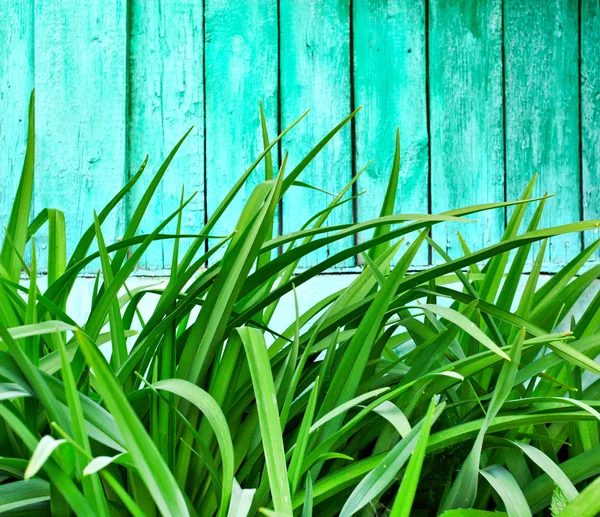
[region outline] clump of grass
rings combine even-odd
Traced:
[[[598,266],[579,274],[600,243],[591,244],[540,288],[538,284],[548,238],[595,228],[596,221],[537,229],[547,197],[532,199],[534,177],[518,201],[459,208],[439,215],[396,215],[393,208],[399,171],[399,145],[379,218],[355,224],[327,226],[327,216],[350,197],[352,181],[298,232],[273,237],[275,209],[308,164],[355,114],[348,116],[293,168],[285,158],[275,171],[270,151],[297,122],[271,141],[261,114],[265,148],[195,236],[180,235],[180,222],[189,198],[149,235],[138,235],[140,222],[181,141],[154,176],[119,242],[105,243],[101,225],[143,174],[145,165],[96,217],[68,258],[63,215],[49,208],[29,222],[34,170],[33,98],[25,164],[0,257],[0,511],[22,515],[145,515],[243,517],[260,513],[279,516],[430,515],[437,513],[458,517],[496,515],[525,516],[560,508],[560,515],[594,516],[600,509],[596,495],[600,459],[598,366],[593,359],[600,352],[600,295],[593,299],[578,320],[562,321],[599,273]],[[514,208],[501,242],[452,260],[429,236],[431,225],[462,220],[474,213],[509,206]],[[350,285],[297,314],[293,323],[280,333],[272,329],[273,314],[281,298],[325,270],[361,253],[367,265]],[[161,239],[173,242],[172,269],[167,285],[127,290],[127,283],[148,246]],[[86,322],[77,325],[65,311],[77,275],[94,260],[101,265]],[[218,238],[211,232],[235,195],[264,160],[267,178],[254,189],[229,236]],[[298,261],[310,252],[351,235],[372,231],[372,235],[296,275]],[[37,287],[34,235],[46,223],[50,231],[48,286],[44,293]],[[430,246],[442,263],[410,274],[410,264],[422,246]],[[541,242],[522,295],[517,300],[517,290],[534,242]],[[159,297],[150,316],[142,320],[138,306],[149,293]],[[519,233],[530,204],[537,206],[525,232]],[[410,246],[401,246],[403,237],[418,232]],[[110,342],[108,360],[97,346]],[[30,280],[26,288],[18,283],[23,270]],[[179,250],[184,237],[190,241],[187,251]],[[592,383],[581,380],[585,371],[592,373]],[[31,262],[22,260],[30,246]]]

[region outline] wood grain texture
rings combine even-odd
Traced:
[[[370,219],[378,214],[392,162],[395,127],[400,126],[402,153],[396,212],[426,212],[430,198],[433,213],[459,206],[518,197],[534,171],[540,174],[534,194],[554,193],[541,226],[558,225],[583,218],[600,218],[600,6],[597,0],[302,0],[180,0],[87,0],[2,0],[0,10],[0,224],[6,224],[22,164],[25,144],[27,104],[32,87],[37,87],[37,159],[33,212],[49,207],[61,208],[66,214],[69,252],[92,220],[92,208],[100,209],[150,153],[149,166],[133,192],[102,226],[107,244],[118,238],[149,181],[171,149],[190,126],[196,126],[171,165],[139,230],[149,232],[177,207],[183,183],[187,194],[199,193],[184,215],[183,232],[196,232],[262,148],[258,103],[263,100],[271,138],[308,108],[312,112],[284,139],[280,151],[290,151],[289,167],[293,167],[329,131],[349,113],[353,106],[365,106],[353,123],[338,134],[299,179],[335,193],[369,160],[376,161],[358,182],[357,190],[369,193],[333,212],[328,224]],[[454,257],[459,253],[454,231],[460,228],[472,249],[487,246],[500,237],[504,224],[503,212],[478,214],[478,224],[436,226],[433,235]],[[294,186],[289,192],[282,211],[283,232],[294,231],[331,200],[326,194]],[[570,235],[552,240],[543,271],[554,271],[581,250],[582,236]],[[140,274],[160,274],[169,268],[171,241],[154,244],[140,265]],[[233,203],[215,234],[231,233],[250,190],[265,176],[261,165]],[[313,254],[300,264],[307,268],[353,242],[351,238]],[[47,234],[43,228],[38,237],[40,271],[46,268]],[[427,255],[423,249],[414,266],[426,265]],[[599,236],[591,231],[582,238],[588,244]],[[337,269],[347,271],[356,265],[351,259]]]
[[[0,223],[7,226],[14,197],[16,193],[24,159],[27,135],[27,114],[30,94],[33,87],[33,1],[7,0],[0,3],[0,76]]]
[[[278,87],[278,37],[277,4],[276,0],[253,0],[233,3],[221,0],[205,0],[206,58],[206,144],[207,208],[209,217],[226,194],[263,149],[259,113],[259,101],[263,102],[270,137],[274,138],[277,133]],[[234,230],[243,205],[256,185],[264,179],[264,166],[260,165],[253,173],[250,179],[238,194],[214,230],[214,234],[227,235]],[[278,163],[276,152],[272,159],[275,167]]]
[[[204,45],[202,4],[195,0],[182,0],[174,2],[167,0],[130,0],[129,67],[130,109],[128,130],[129,158],[128,167],[131,174],[135,173],[146,155],[150,156],[146,171],[133,190],[129,202],[131,207],[135,207],[155,173],[175,145],[190,127],[194,127],[172,162],[156,192],[140,228],[139,233],[150,233],[179,206],[183,185],[186,197],[199,192],[183,214],[182,233],[198,233],[204,224],[204,146],[203,59]],[[173,245],[172,241],[162,241],[151,246],[140,265],[141,269],[160,270],[170,268],[169,259]],[[180,250],[186,250],[188,241],[180,241]],[[174,220],[169,229],[173,232],[177,224]]]
[[[581,0],[581,32],[580,36],[581,48],[581,128],[582,150],[582,177],[583,197],[582,202],[584,219],[600,219],[600,68],[600,3],[596,0]],[[586,245],[598,239],[598,232],[589,232],[584,235]],[[600,255],[596,254],[596,260],[600,259]]]
[[[348,115],[351,109],[350,68],[350,16],[348,0],[340,0],[323,2],[314,0],[299,2],[292,0],[280,0],[281,108],[282,127],[287,126],[308,108],[311,112],[283,143],[283,150],[289,152],[290,167],[294,167],[315,145],[324,136]],[[298,179],[330,192],[337,193],[349,182],[352,176],[351,125],[347,125],[321,152]],[[283,232],[287,233],[299,229],[311,215],[325,208],[331,200],[327,195],[303,188],[293,186],[283,204]],[[352,243],[351,238],[317,251],[302,260],[300,266],[305,268],[315,264]],[[332,212],[326,224],[350,223],[353,219],[352,208],[348,203]],[[355,263],[349,260],[343,265],[350,268]]]
[[[459,0],[432,0],[429,5],[429,44],[431,159],[431,190],[432,212],[437,213],[465,205],[502,201],[504,197],[504,153],[502,71],[502,0],[483,0],[479,2],[463,2]],[[479,213],[475,216],[478,222],[469,224],[445,224],[433,226],[433,237],[451,256],[456,257],[462,254],[455,231],[460,231],[472,250],[476,250],[491,245],[499,239],[504,228],[504,213],[500,210]],[[434,252],[434,262],[444,262]]]
[[[356,119],[355,158],[359,169],[374,159],[375,161],[358,181],[358,192],[366,190],[367,194],[357,198],[359,221],[379,216],[391,169],[394,153],[396,127],[401,131],[401,169],[395,208],[396,213],[428,213],[428,152],[426,74],[425,1],[399,0],[354,0],[353,5],[353,29],[354,93],[356,106],[363,106],[363,110]],[[425,246],[415,259],[415,265],[425,265],[429,257]],[[408,246],[412,239],[407,239]]]
[[[126,50],[126,0],[101,1],[93,0],[83,3],[60,0],[49,2],[38,0],[35,5],[35,69],[36,103],[36,179],[34,201],[36,213],[47,206],[64,210],[69,239],[68,252],[72,251],[79,238],[93,221],[93,209],[101,209],[124,183],[126,88],[125,68]],[[118,210],[102,226],[107,244],[115,241],[123,224],[123,211]],[[37,242],[40,247],[39,269],[46,268],[46,238],[43,232]]]
[[[507,198],[517,199],[533,173],[540,172],[534,195],[542,195],[546,191],[556,194],[556,198],[548,202],[541,226],[558,225],[578,220],[580,216],[579,110],[578,43],[578,15],[577,2],[562,0],[539,2],[519,0],[505,0],[506,125]],[[544,269],[550,270],[566,262],[581,250],[581,236],[573,234],[551,240]],[[536,254],[538,247],[533,246],[532,253]]]

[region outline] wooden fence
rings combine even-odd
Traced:
[[[343,130],[304,173],[302,180],[334,193],[371,159],[376,160],[358,181],[357,192],[369,192],[335,211],[331,223],[369,219],[378,213],[392,159],[395,127],[402,131],[402,167],[396,210],[404,212],[438,212],[463,205],[517,198],[532,174],[539,172],[536,194],[555,193],[542,224],[555,225],[600,215],[600,1],[596,0],[204,0],[1,0],[0,13],[0,222],[6,224],[24,153],[26,106],[30,91],[35,87],[37,100],[35,212],[47,206],[63,209],[73,242],[92,221],[92,208],[100,208],[133,175],[148,152],[153,172],[187,129],[195,126],[172,165],[141,231],[152,229],[178,205],[182,183],[188,193],[199,191],[184,219],[184,232],[195,232],[261,149],[257,103],[262,99],[272,136],[310,107],[311,112],[283,143],[293,165],[325,134],[357,106],[364,106],[352,125]],[[297,187],[282,206],[280,232],[299,228],[311,214],[327,205],[328,195]],[[478,224],[460,225],[461,232],[474,250],[493,243],[504,232],[505,212],[500,210],[480,214]],[[597,235],[570,235],[552,240],[546,271],[566,262]],[[128,200],[104,226],[108,241],[117,239],[151,175],[147,173]],[[168,268],[168,250],[157,245],[148,255],[141,268],[155,273]],[[436,225],[433,235],[453,255],[459,252],[454,225]],[[251,183],[216,232],[230,232]],[[334,245],[303,262],[305,267],[340,248]],[[431,261],[424,249],[417,266]]]

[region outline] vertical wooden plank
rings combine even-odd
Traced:
[[[584,219],[600,219],[600,205],[598,201],[600,197],[600,3],[596,0],[581,0],[581,32],[580,36],[581,48],[581,137],[582,159],[583,213]],[[598,238],[598,232],[587,232],[585,236],[585,243],[589,244]],[[596,259],[600,258],[597,254]]]
[[[33,1],[9,0],[0,3],[0,84],[0,224],[7,225],[23,164],[27,134],[27,117],[29,98],[33,85]]]
[[[186,198],[196,192],[196,196],[183,213],[182,233],[198,233],[204,224],[204,118],[203,95],[203,58],[204,46],[202,1],[184,0],[173,2],[169,0],[130,0],[129,67],[130,116],[128,129],[129,169],[134,174],[146,155],[150,155],[147,170],[132,192],[130,211],[134,209],[153,176],[172,149],[190,127],[194,127],[172,162],[156,192],[140,228],[140,233],[150,233],[179,206],[183,185]],[[155,274],[170,267],[172,241],[164,241],[152,245],[139,268]],[[179,249],[185,250],[190,241],[182,240]],[[169,228],[175,230],[175,220]]]
[[[68,251],[72,251],[79,237],[93,220],[93,209],[101,209],[124,183],[126,86],[125,73],[126,31],[126,0],[93,0],[83,3],[60,0],[50,2],[37,0],[35,6],[35,73],[36,95],[36,162],[35,212],[47,207],[59,208],[65,212],[68,236]],[[123,212],[119,211],[104,222],[103,229],[107,243],[114,242],[119,233]],[[40,266],[45,267],[47,242],[44,237],[41,242]]]
[[[313,110],[283,143],[283,149],[289,153],[291,167],[295,166],[323,136],[350,113],[350,17],[348,0],[299,2],[291,0],[281,0],[280,6],[281,98],[281,111],[282,127],[286,126],[307,109]],[[347,125],[327,146],[298,179],[336,194],[352,177],[351,125]],[[294,186],[283,203],[283,229],[285,233],[299,229],[308,218],[328,205],[330,199],[327,195]],[[301,267],[310,267],[353,242],[349,239],[312,254],[301,262]],[[346,204],[334,211],[328,220],[328,224],[351,223],[353,218],[351,204]],[[354,261],[348,260],[343,266],[354,266]]]
[[[463,206],[499,201],[504,199],[504,145],[502,99],[502,0],[483,0],[479,2],[463,2],[459,0],[431,0],[429,6],[429,41],[431,160],[431,190],[432,212],[437,213]],[[475,216],[477,223],[436,225],[433,229],[433,237],[454,258],[462,254],[456,235],[457,229],[464,236],[471,249],[479,249],[492,244],[501,236],[504,224],[504,211],[498,210],[479,213]],[[436,262],[444,261],[434,254]]]
[[[376,160],[358,181],[358,192],[369,192],[357,199],[358,221],[370,219],[379,215],[388,182],[394,154],[396,127],[401,129],[401,169],[395,208],[396,213],[428,213],[428,149],[426,79],[425,1],[399,0],[355,0],[353,4],[353,30],[354,88],[355,104],[365,107],[356,119],[355,154],[358,169],[372,160]],[[427,265],[428,253],[425,246],[415,261],[415,265]]]
[[[523,188],[534,173],[540,172],[534,195],[542,195],[546,191],[556,194],[556,198],[549,201],[540,226],[559,225],[578,220],[580,216],[579,112],[578,39],[578,3],[570,0],[556,0],[545,2],[535,2],[520,0],[505,0],[506,130],[507,198],[512,199],[519,197]],[[581,250],[581,236],[572,234],[550,240],[545,269],[549,271],[559,267]]]
[[[220,0],[205,0],[206,59],[205,64],[206,98],[206,152],[207,208],[209,217],[234,184],[263,149],[259,113],[259,101],[263,101],[270,137],[274,138],[277,134],[278,88],[278,32],[276,0],[252,0],[232,3]],[[228,234],[233,231],[244,204],[256,184],[264,180],[264,166],[256,169],[214,230],[215,234]],[[273,163],[278,163],[275,152]]]

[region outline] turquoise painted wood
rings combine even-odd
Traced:
[[[502,0],[483,0],[476,2],[464,2],[460,0],[431,0],[429,4],[429,52],[432,212],[437,213],[446,211],[468,202],[474,204],[489,203],[504,199],[504,142],[502,100]],[[476,215],[477,223],[437,225],[433,228],[433,237],[454,258],[463,253],[455,232],[459,231],[474,250],[491,245],[500,238],[504,225],[503,210],[480,212]],[[433,261],[444,262],[443,258],[435,256]]]
[[[125,180],[126,130],[126,43],[127,5],[125,0],[106,2],[102,0],[90,0],[84,4],[67,0],[56,0],[51,2],[35,1],[34,22],[34,72],[36,91],[36,173],[34,208],[36,213],[46,207],[61,208],[64,212],[69,235],[81,235],[93,221],[92,208],[101,208],[118,190]],[[122,210],[108,218],[102,227],[106,242],[113,242],[120,233],[124,222],[124,214]],[[72,252],[77,240],[68,241],[68,252]],[[40,267],[44,266],[46,254],[42,252],[40,256]],[[47,244],[44,237],[38,244],[44,250]]]
[[[600,121],[600,3],[595,0],[581,0],[581,11],[580,15],[581,23],[581,75],[580,79],[581,91],[582,188],[583,197],[582,201],[583,213],[584,218],[600,218],[600,212],[600,147],[600,134],[598,121]],[[599,237],[598,231],[585,234],[585,243],[590,244]]]
[[[294,167],[309,152],[311,148],[351,111],[350,26],[349,0],[299,2],[292,0],[280,0],[281,112],[282,127],[286,127],[309,107],[312,111],[301,124],[283,143],[283,149],[289,153],[290,166]],[[303,173],[299,179],[319,187],[331,193],[338,193],[352,178],[352,152],[350,128],[348,124],[316,158]],[[283,203],[283,233],[298,230],[316,212],[326,208],[331,199],[328,195],[293,186],[292,193]],[[300,262],[302,267],[308,267],[339,251],[345,245],[353,241],[346,239],[311,254]],[[346,204],[334,210],[328,221],[332,224],[348,223],[353,221],[352,205]],[[347,260],[343,266],[354,267],[354,261]]]
[[[329,145],[299,179],[337,193],[369,160],[376,160],[358,182],[356,190],[368,193],[334,212],[331,224],[376,217],[391,166],[395,128],[400,127],[402,144],[401,169],[396,211],[406,212],[443,211],[459,205],[517,198],[534,171],[540,173],[536,194],[555,193],[543,225],[600,217],[600,8],[597,0],[476,0],[306,0],[180,0],[90,0],[82,3],[63,0],[2,0],[0,10],[0,224],[6,224],[24,154],[26,108],[31,88],[36,87],[37,128],[35,212],[47,206],[63,209],[70,235],[77,236],[92,222],[92,208],[101,208],[138,168],[147,153],[151,156],[146,173],[127,200],[103,226],[107,243],[120,237],[135,205],[168,152],[191,126],[195,126],[172,164],[139,230],[147,233],[177,208],[183,183],[187,194],[198,193],[183,219],[183,231],[195,233],[263,146],[257,106],[262,99],[271,137],[310,107],[311,112],[274,153],[274,164],[288,151],[290,168],[353,108],[362,105],[365,109]],[[438,226],[432,234],[453,255],[460,253],[454,231],[459,227],[473,250],[490,244],[501,235],[505,224],[504,211],[478,215],[478,224]],[[330,201],[328,195],[294,186],[282,207],[279,231],[292,232]],[[584,236],[572,235],[551,241],[545,271],[553,271],[599,235],[593,232]],[[150,250],[140,267],[140,274],[159,274],[169,268],[170,243],[160,243]],[[234,229],[241,205],[265,173],[261,166],[214,232],[225,235]],[[351,239],[313,254],[301,264],[306,268],[350,243]],[[43,269],[47,243],[42,233],[38,242]],[[430,260],[425,249],[413,265],[422,267]],[[337,269],[352,270],[357,264],[351,259]]]
[[[378,217],[386,189],[394,154],[396,128],[401,128],[401,170],[395,208],[399,213],[426,213],[428,209],[428,154],[425,13],[425,1],[404,0],[394,1],[355,0],[353,4],[354,95],[356,106],[364,106],[356,121],[356,136],[355,149],[356,165],[359,170],[374,159],[374,163],[364,172],[358,182],[357,192],[367,192],[357,200],[357,212],[362,220]],[[428,249],[424,247],[415,260],[417,266],[428,263]],[[406,242],[408,246],[415,236],[409,236]]]
[[[197,233],[204,223],[204,100],[203,59],[203,8],[196,0],[152,1],[134,0],[131,4],[130,16],[128,85],[129,85],[128,149],[127,172],[134,175],[148,153],[149,159],[146,171],[136,185],[128,202],[128,211],[132,211],[156,172],[171,150],[190,127],[194,127],[171,164],[141,224],[140,232],[149,233],[179,207],[183,185],[186,198],[196,192],[196,196],[186,210],[182,222],[182,233]],[[140,265],[142,270],[160,271],[171,266],[163,257],[169,257],[173,246],[172,241],[162,241],[152,245]],[[184,251],[189,240],[180,242],[180,249]],[[175,231],[177,221],[173,221],[168,229]]]
[[[263,101],[269,131],[272,138],[277,137],[278,89],[278,45],[277,1],[271,0],[250,0],[242,2],[229,2],[225,0],[205,0],[205,49],[206,139],[206,156],[207,206],[209,216],[225,195],[263,149],[259,113],[259,101]],[[223,221],[212,231],[218,235],[228,235],[234,230],[243,205],[255,186],[264,179],[264,167],[255,169],[253,175],[224,215]],[[273,163],[278,164],[277,156],[274,152]]]
[[[580,192],[581,178],[579,154],[580,141],[578,51],[578,14],[577,3],[569,0],[557,0],[550,2],[533,2],[522,0],[506,0],[504,6],[506,76],[506,160],[507,198],[516,198],[533,174],[540,173],[533,195],[542,195],[547,192],[556,194],[556,199],[549,201],[541,226],[564,224],[580,218]],[[547,268],[558,267],[581,251],[581,236],[572,234],[549,241]],[[539,249],[537,245],[532,247],[533,253]]]
[[[0,221],[4,226],[8,222],[12,200],[16,191],[24,158],[27,133],[27,108],[29,101],[29,93],[33,87],[33,4],[15,0],[0,2],[0,74]]]

